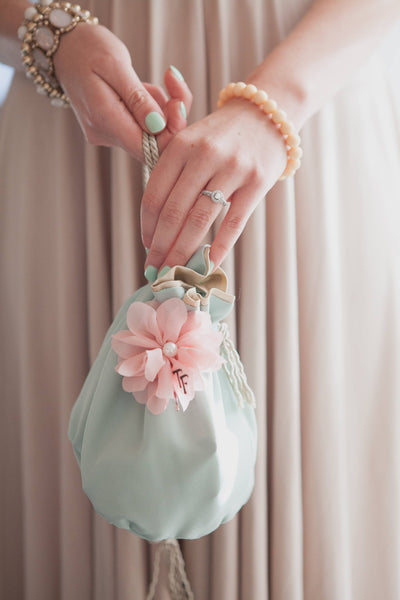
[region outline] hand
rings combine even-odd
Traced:
[[[216,269],[233,246],[255,208],[282,173],[286,164],[286,152],[282,137],[274,125],[257,107],[242,99],[233,99],[213,113],[177,134],[163,153],[153,171],[143,197],[141,211],[141,223],[143,244],[149,249],[145,267],[155,267],[148,270],[149,278],[155,278],[157,271],[165,266],[184,265],[199,246],[221,210],[222,205],[214,203],[209,197],[200,194],[202,190],[222,190],[226,199],[232,203],[211,246],[210,257]]]
[[[91,144],[107,146],[119,146],[143,163],[142,138],[142,130],[152,133],[146,125],[146,116],[150,113],[154,112],[163,117],[166,125],[157,137],[160,152],[162,152],[174,135],[186,126],[186,120],[181,108],[182,101],[188,114],[192,100],[192,95],[186,83],[178,80],[170,69],[166,70],[164,81],[171,98],[169,101],[163,89],[151,84],[142,83],[133,69],[128,49],[113,33],[103,26],[80,23],[71,31],[61,37],[60,46],[54,57],[54,61],[57,78],[70,99],[72,107],[87,140]]]

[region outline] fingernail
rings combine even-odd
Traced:
[[[149,251],[149,248],[145,248],[146,255],[148,255]]]
[[[170,267],[168,266],[164,266],[158,274],[158,277],[161,277],[167,273],[170,269]]]
[[[158,269],[155,267],[151,265],[149,265],[146,269],[144,273],[145,278],[151,283],[152,283],[157,279]]]
[[[159,113],[154,111],[149,113],[146,117],[145,120],[146,127],[153,133],[158,133],[165,128],[166,123],[163,117]]]
[[[184,78],[182,74],[175,66],[171,65],[169,67],[175,77],[180,81],[184,81]]]
[[[180,105],[180,111],[184,119],[186,119],[187,115],[187,113],[185,105],[181,100]]]
[[[211,274],[214,268],[214,262],[211,260],[209,260],[209,265],[210,263],[209,270],[209,274]]]

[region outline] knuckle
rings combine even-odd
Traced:
[[[172,226],[179,225],[182,223],[184,216],[184,212],[181,206],[176,203],[169,203],[163,210],[161,214],[161,218],[165,221],[166,224]]]
[[[226,222],[226,228],[235,235],[240,233],[243,229],[244,223],[241,217],[237,216],[230,216],[232,217],[227,217]]]
[[[196,208],[190,214],[189,220],[194,229],[201,231],[208,229],[208,228],[211,223],[211,217],[210,213],[206,209]]]
[[[116,65],[116,59],[113,53],[108,50],[104,50],[103,52],[99,53],[95,53],[92,59],[94,67],[103,71],[101,72],[109,72],[114,70]]]
[[[228,158],[227,163],[228,168],[235,171],[239,169],[239,168],[243,166],[243,164],[238,155],[239,154],[233,154]]]
[[[215,158],[221,155],[221,150],[219,144],[217,140],[211,137],[204,137],[199,141],[198,147],[201,153],[210,154]]]
[[[159,203],[157,197],[149,191],[147,190],[144,198],[142,207],[144,212],[154,217],[158,215],[159,211]]]
[[[147,97],[147,93],[144,88],[132,88],[127,91],[126,98],[127,105],[129,109],[133,111],[141,108],[146,102]]]
[[[265,176],[264,169],[261,165],[253,165],[253,166],[249,171],[249,181],[253,184],[254,184],[258,186],[262,184]]]
[[[171,145],[177,152],[182,153],[187,153],[191,145],[191,142],[188,134],[187,133],[187,129],[183,129],[175,135],[171,143]]]

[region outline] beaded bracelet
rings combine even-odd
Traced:
[[[98,19],[91,16],[89,11],[65,1],[40,0],[40,2],[25,9],[24,20],[17,33],[18,37],[22,42],[21,51],[23,64],[26,70],[26,76],[36,84],[36,89],[39,94],[46,95],[51,99],[51,104],[55,106],[68,107],[70,103],[55,74],[53,58],[59,46],[61,36],[75,28],[78,23],[83,22],[94,24],[98,24]]]
[[[270,99],[265,91],[260,90],[254,85],[241,82],[230,83],[220,92],[217,107],[223,106],[226,102],[232,98],[243,98],[252,102],[256,105],[270,118],[282,135],[285,143],[287,155],[287,163],[285,169],[279,179],[282,180],[289,176],[293,175],[300,166],[300,159],[303,154],[300,144],[300,136],[295,133],[295,128],[292,122],[288,120],[286,113],[282,110],[278,109],[277,104],[274,100]]]

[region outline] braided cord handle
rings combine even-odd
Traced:
[[[151,135],[144,131],[143,132],[142,141],[142,145],[145,159],[145,163],[143,166],[143,190],[146,187],[152,170],[156,164],[158,160],[159,156],[159,151],[157,143],[155,136]]]

